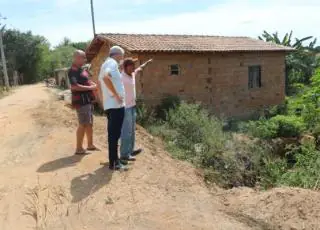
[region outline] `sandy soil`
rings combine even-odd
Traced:
[[[163,149],[161,142],[139,127],[137,135],[137,144],[145,150],[131,166],[128,172],[112,172],[100,164],[107,160],[105,125],[105,118],[96,116],[95,129],[96,144],[103,150],[82,157],[73,155],[75,137],[74,132],[76,125],[75,113],[60,101],[55,100],[51,91],[42,85],[20,87],[16,92],[0,100],[0,122],[1,134],[0,143],[1,147],[0,154],[0,230],[48,229],[72,229],[76,230],[87,229],[97,230],[114,229],[229,229],[320,229],[319,218],[320,206],[317,202],[320,197],[319,193],[310,191],[287,189],[273,190],[265,193],[244,189],[225,191],[220,189],[210,190],[204,185],[198,172],[189,164],[172,159]]]

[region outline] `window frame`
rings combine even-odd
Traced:
[[[251,65],[249,66],[248,67],[248,89],[257,89],[262,88],[262,69],[261,65]]]
[[[179,64],[172,64],[170,65],[169,66],[170,76],[179,76],[181,73],[181,68]],[[175,71],[178,73],[173,73]]]

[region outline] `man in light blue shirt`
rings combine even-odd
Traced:
[[[98,84],[100,89],[99,93],[101,102],[108,119],[108,130],[109,164],[109,168],[112,170],[128,169],[123,165],[122,165],[119,159],[118,152],[118,142],[121,134],[121,130],[124,118],[125,106],[125,92],[124,87],[119,69],[119,64],[121,60],[123,60],[124,55],[124,51],[121,47],[117,46],[110,47],[109,56],[106,60],[102,65],[100,71]]]

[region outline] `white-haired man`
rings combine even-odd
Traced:
[[[99,75],[99,80],[98,82],[100,91],[99,92],[99,96],[108,120],[108,126],[107,124],[108,134],[109,162],[109,167],[111,170],[115,170],[128,169],[120,162],[118,154],[118,142],[120,138],[122,125],[123,124],[125,109],[125,100],[124,102],[125,92],[124,87],[119,69],[119,63],[123,60],[124,56],[124,51],[121,47],[117,46],[110,47],[109,56],[103,64],[102,64]]]

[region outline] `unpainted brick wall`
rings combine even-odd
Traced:
[[[266,107],[279,104],[283,102],[285,98],[285,53],[281,52],[257,52],[255,53],[218,53],[210,55],[200,54],[145,54],[139,55],[139,59],[143,62],[150,58],[154,58],[154,62],[146,68],[143,74],[137,81],[138,94],[142,94],[143,98],[151,104],[157,104],[164,95],[178,95],[182,98],[188,100],[201,102],[208,106],[214,113],[228,117],[233,116],[244,116]],[[248,67],[252,65],[261,65],[261,78],[262,88],[248,89]],[[170,76],[170,64],[179,64],[181,72],[179,76]]]

